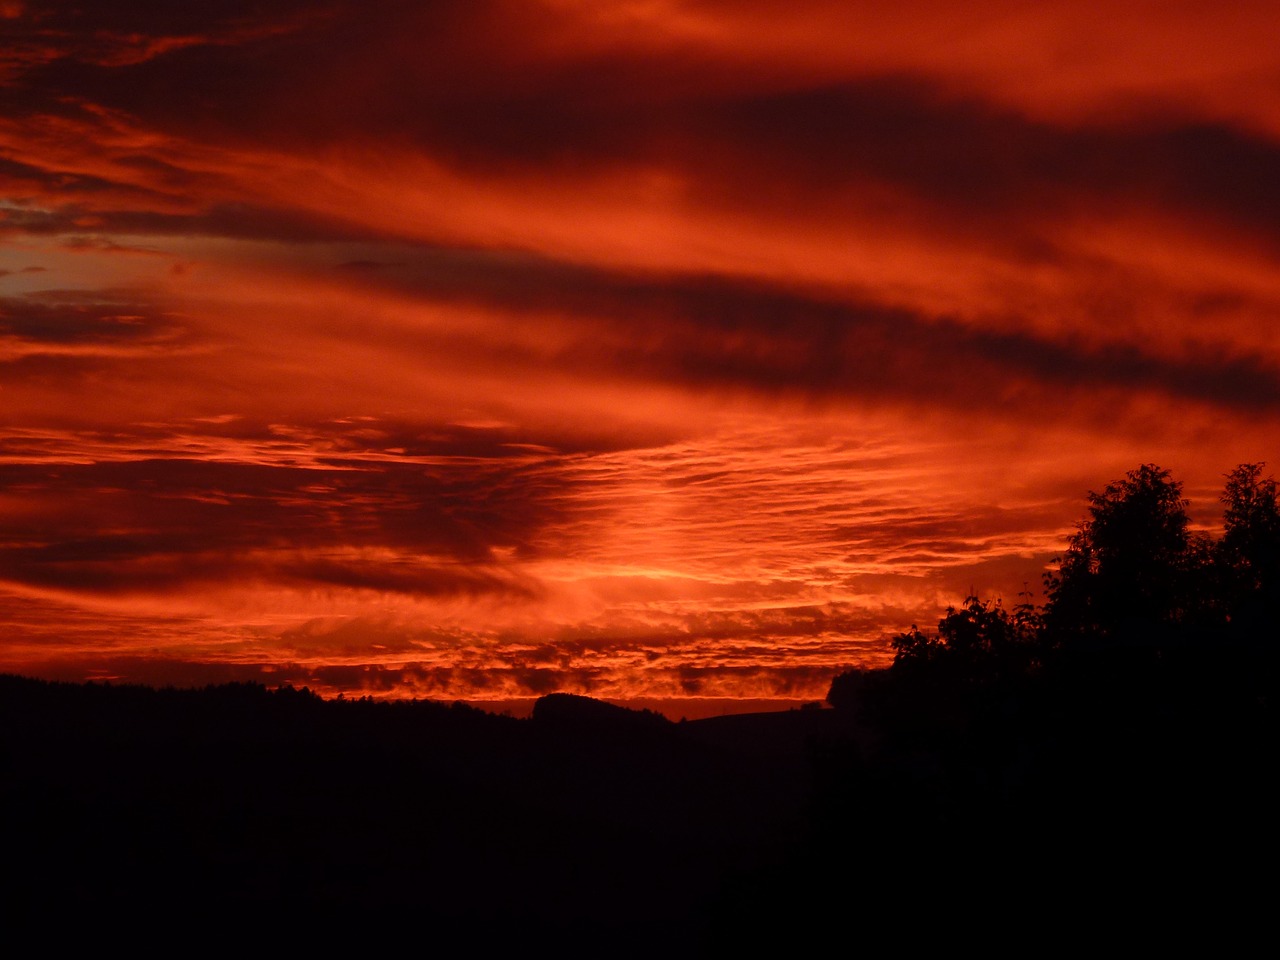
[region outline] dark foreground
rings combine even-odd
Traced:
[[[1111,670],[1103,679],[980,691],[904,684],[881,672],[846,681],[840,708],[674,722],[581,698],[548,696],[527,721],[441,704],[326,701],[306,692],[234,685],[191,691],[48,683],[0,676],[0,763],[6,907],[10,921],[46,923],[49,935],[108,930],[121,942],[165,934],[181,943],[355,945],[381,953],[400,943],[421,954],[526,951],[578,956],[718,956],[890,944],[1019,949],[1201,943],[1230,951],[1271,927],[1275,865],[1274,711],[1269,679],[1232,690],[1189,668],[1153,684]]]

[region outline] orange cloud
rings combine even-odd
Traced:
[[[1186,481],[1201,526],[1212,527],[1221,475],[1239,462],[1266,459],[1280,437],[1279,103],[1268,6],[1136,3],[1092,21],[1076,4],[990,4],[959,16],[954,4],[654,0],[603,5],[575,0],[254,4],[223,0],[201,6],[2,4],[0,9],[0,613],[10,625],[0,667],[49,675],[183,681],[258,677],[382,695],[519,698],[561,689],[610,697],[820,697],[834,670],[887,658],[887,637],[974,590],[1010,596],[1030,588],[1079,518],[1085,493],[1141,462],[1161,462]]]

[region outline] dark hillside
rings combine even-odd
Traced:
[[[183,691],[0,678],[5,875],[15,916],[165,922],[231,939],[258,930],[264,915],[317,946],[403,917],[448,948],[518,949],[553,941],[564,955],[644,956],[718,956],[825,942],[830,930],[855,921],[914,939],[1022,943],[1014,918],[1033,920],[1056,942],[1088,939],[1105,926],[1134,932],[1138,899],[1178,914],[1187,937],[1232,917],[1224,942],[1237,942],[1269,915],[1265,889],[1252,878],[1275,855],[1274,712],[1260,661],[1234,668],[1144,667],[1080,654],[1053,673],[977,686],[966,677],[881,671],[849,675],[832,688],[836,709],[723,717],[681,723],[580,698],[551,698],[527,721],[428,702],[325,701],[305,691],[238,685]]]
[[[219,930],[265,912],[337,921],[404,910],[433,929],[438,943],[483,930],[486,943],[514,946],[542,939],[628,937],[621,949],[643,953],[660,939],[694,944],[706,935],[707,908],[728,876],[755,870],[794,836],[806,785],[732,751],[698,741],[684,725],[578,698],[569,709],[557,698],[530,720],[513,720],[469,708],[422,702],[324,701],[305,691],[238,685],[183,691],[100,685],[67,685],[4,676],[0,681],[0,762],[4,777],[5,871],[25,910],[159,911],[165,916],[217,916]]]

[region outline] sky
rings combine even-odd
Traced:
[[[821,701],[836,672],[890,661],[892,635],[936,620],[967,595],[1033,600],[1096,489],[1149,462],[1182,481],[1198,529],[1215,529],[1224,474],[1241,462],[1280,462],[1280,28],[1273,2],[836,2],[832,0],[310,0],[0,2],[0,670],[53,679],[196,685],[237,680],[311,687],[322,694],[502,702],[561,691],[634,702]]]

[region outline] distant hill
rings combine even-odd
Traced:
[[[219,930],[264,911],[333,919],[407,910],[438,942],[482,930],[486,944],[513,947],[551,938],[616,937],[624,931],[636,950],[675,938],[688,944],[712,935],[718,899],[730,876],[755,871],[781,851],[799,829],[808,785],[695,735],[659,715],[563,694],[544,697],[530,719],[518,720],[455,704],[322,699],[309,691],[238,684],[183,690],[97,684],[74,685],[0,675],[0,769],[3,773],[4,868],[25,910],[128,911],[145,902],[149,911],[216,917]]]
[[[714,957],[774,950],[819,949],[854,920],[900,939],[981,937],[985,944],[1018,943],[1014,919],[1034,920],[1045,945],[1141,925],[1127,898],[1140,895],[1205,923],[1235,911],[1224,943],[1236,943],[1269,916],[1265,884],[1253,883],[1243,861],[1269,862],[1275,851],[1272,706],[1252,702],[1207,723],[1188,688],[1116,691],[1111,675],[1085,685],[973,690],[872,671],[835,708],[741,715],[680,722],[574,695],[544,696],[525,720],[454,704],[322,699],[309,691],[234,684],[194,690],[56,683],[0,675],[0,838],[11,913],[58,922],[158,917],[230,942],[260,935],[263,917],[274,917],[317,949],[407,923],[438,949],[503,952],[552,944],[561,956]],[[1247,716],[1261,725],[1234,729]]]

